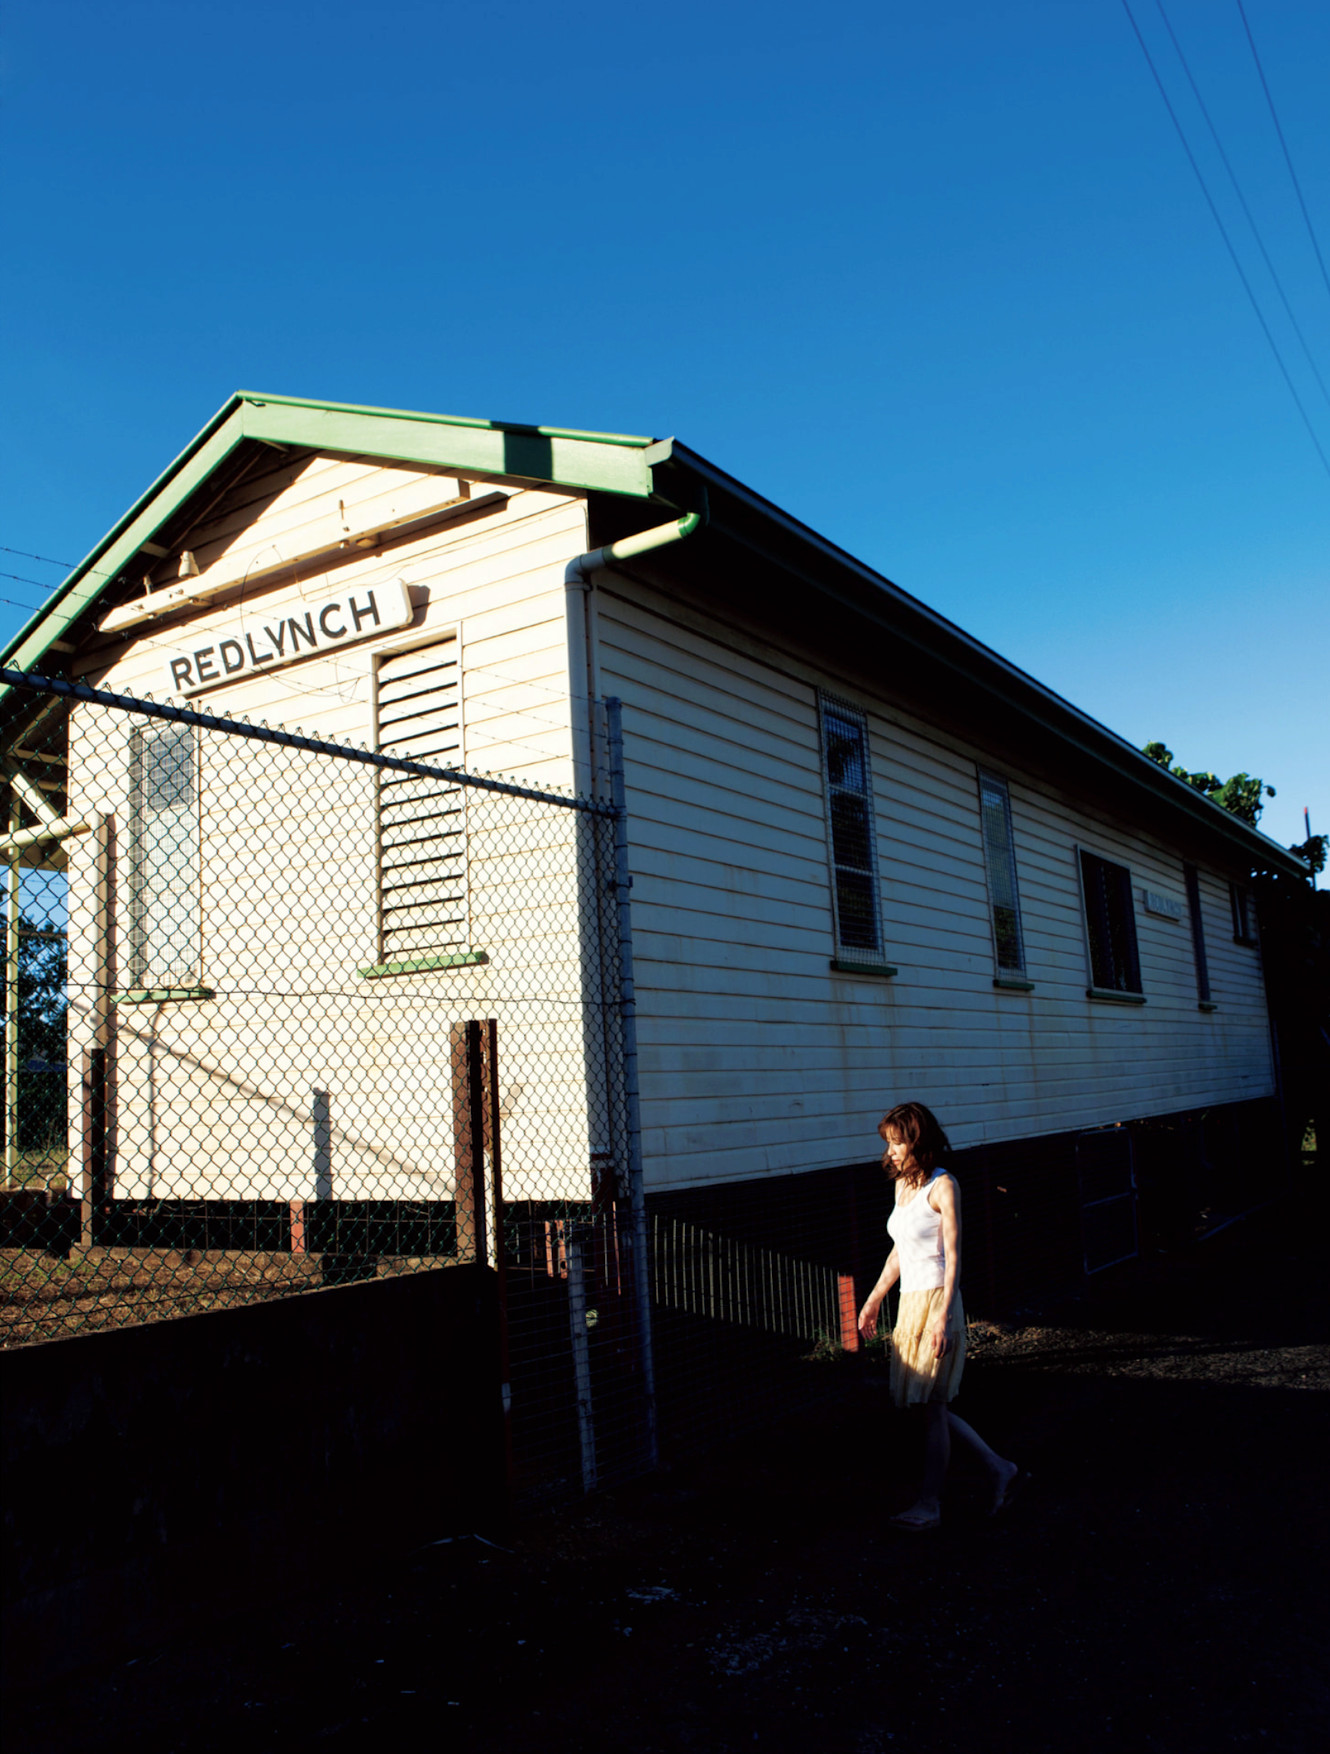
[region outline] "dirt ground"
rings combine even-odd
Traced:
[[[1173,1754],[1251,1747],[1289,1754],[1330,1746],[1330,1618],[1326,1610],[1330,1404],[1330,1292],[1323,1217],[1281,1204],[1177,1256],[1153,1260],[1019,1325],[975,1330],[959,1411],[1031,1472],[1030,1484],[1001,1519],[987,1518],[981,1480],[957,1470],[940,1532],[907,1537],[886,1525],[911,1494],[916,1432],[888,1407],[879,1373],[839,1364],[835,1398],[762,1437],[507,1532],[503,1548],[460,1535],[348,1580],[341,1592],[258,1604],[250,1616],[8,1706],[8,1754],[132,1748],[143,1754],[277,1748],[355,1754],[396,1744],[502,1754],[772,1750],[874,1754],[940,1750],[1032,1754],[1108,1749]]]

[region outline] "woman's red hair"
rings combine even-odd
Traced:
[[[883,1168],[893,1179],[902,1178],[912,1185],[927,1180],[950,1149],[949,1142],[939,1122],[930,1109],[920,1103],[906,1102],[896,1106],[879,1121],[878,1132],[885,1142],[902,1142],[908,1147],[909,1154],[904,1165],[898,1170],[893,1166],[888,1152],[883,1155]]]

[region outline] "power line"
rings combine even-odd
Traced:
[[[1263,313],[1194,154],[1131,8],[1130,0],[1121,0],[1134,33],[1177,134],[1259,323],[1326,473],[1330,478],[1330,464]]]
[[[1242,1],[1236,0],[1237,6],[1285,159],[1326,288],[1330,293],[1330,275],[1315,232],[1291,155]]]
[[[61,567],[68,571],[73,571],[73,563],[69,563],[26,551],[16,550],[6,546],[0,545],[0,552],[14,555]]]
[[[1273,263],[1207,106],[1202,96],[1187,59],[1165,10],[1163,0],[1156,0],[1156,5],[1210,132],[1261,254],[1312,372],[1326,400],[1330,404],[1330,393],[1315,362],[1302,330],[1295,316],[1281,279]]]
[[[18,575],[5,571],[0,571],[0,578],[5,578],[17,582],[26,583],[43,590],[49,590],[53,588],[44,582],[35,580],[22,575]]]

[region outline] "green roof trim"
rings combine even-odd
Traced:
[[[594,433],[358,406],[242,391],[233,396],[70,575],[0,654],[0,664],[30,671],[39,666],[54,641],[61,639],[176,511],[244,440],[253,440],[300,449],[365,456],[546,483],[575,490],[609,492],[646,500],[652,494],[652,470],[646,454],[656,441],[644,436]]]
[[[0,664],[27,671],[35,668],[49,649],[90,607],[183,501],[228,457],[244,436],[233,400],[194,440],[56,590],[47,605],[30,619],[0,657]],[[9,690],[0,688],[0,699]]]
[[[652,491],[651,472],[643,454],[653,440],[622,435],[589,435],[551,428],[500,424],[262,396],[245,392],[239,398],[245,437],[321,451],[368,455],[531,480],[572,488],[613,492],[646,499]]]
[[[545,437],[585,440],[599,444],[638,448],[648,447],[657,441],[642,435],[615,434],[550,426],[533,426],[523,423],[495,422],[476,418],[441,415],[437,413],[338,403],[242,390],[232,399],[257,405],[279,405],[295,409],[382,416],[397,421],[413,421],[436,426],[448,426],[496,432],[526,433]]]
[[[707,495],[717,565],[727,540],[787,573],[833,605],[941,664],[968,688],[979,687],[1025,727],[1038,727],[1155,801],[1169,804],[1252,861],[1305,877],[1305,866],[1297,857],[1161,768],[1117,735],[854,557],[675,440],[471,419],[241,391],[233,396],[0,653],[0,664],[31,673],[154,536],[240,445],[250,441],[520,480],[647,501],[653,497],[680,511]]]

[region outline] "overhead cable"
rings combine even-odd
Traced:
[[[1291,306],[1282,281],[1271,258],[1208,108],[1202,96],[1188,61],[1166,12],[1162,0],[1155,0],[1158,10],[1210,132],[1263,259],[1273,281],[1291,325],[1298,339],[1309,367],[1328,403],[1330,394]]]
[[[1314,251],[1328,292],[1330,292],[1330,273],[1315,232],[1287,142],[1242,1],[1236,0],[1237,6],[1272,118]]]
[[[1173,125],[1259,323],[1325,472],[1330,478],[1330,459],[1323,448],[1258,301],[1220,213],[1216,205],[1134,15],[1129,0],[1121,0],[1134,33]]]

